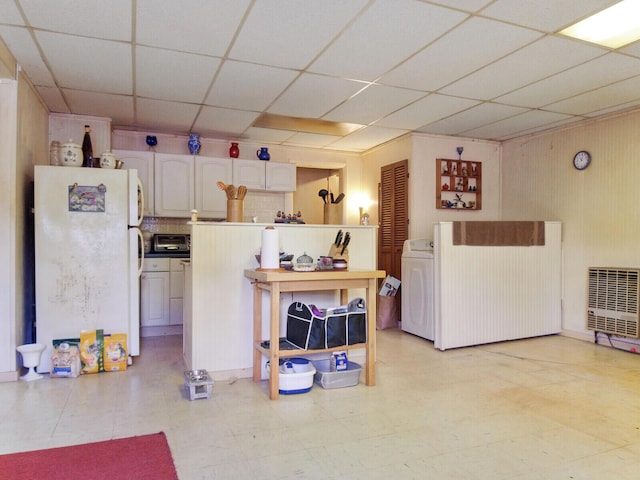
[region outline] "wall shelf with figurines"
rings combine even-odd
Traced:
[[[482,206],[482,165],[480,161],[461,160],[463,148],[458,146],[457,151],[460,158],[457,160],[440,158],[436,159],[436,208],[441,209],[470,210],[480,210]]]

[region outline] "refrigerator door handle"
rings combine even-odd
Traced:
[[[138,217],[137,224],[139,227],[142,223],[144,217],[145,205],[144,191],[142,183],[139,177],[137,179],[137,184],[139,200],[139,212]]]
[[[141,276],[143,270],[144,254],[144,239],[142,233],[142,231],[138,228],[136,228],[136,232],[138,237],[139,243],[140,252],[141,252],[138,259],[138,277],[142,277]]]

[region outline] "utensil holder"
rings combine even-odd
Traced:
[[[342,224],[341,217],[342,210],[340,204],[335,204],[329,203],[324,205],[324,224],[337,225]]]
[[[243,222],[244,215],[243,208],[243,200],[233,199],[227,199],[227,216],[226,220],[229,222]]]

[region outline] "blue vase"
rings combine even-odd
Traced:
[[[199,152],[201,147],[200,136],[197,134],[190,134],[189,137],[188,146],[189,150],[192,155],[197,155]]]
[[[267,147],[261,147],[260,149],[256,151],[257,156],[260,160],[264,160],[266,161],[270,160],[270,155]]]

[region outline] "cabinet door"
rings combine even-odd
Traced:
[[[245,185],[248,189],[259,190],[265,190],[265,161],[259,161],[239,159],[233,159],[233,183],[236,187],[240,185]]]
[[[114,150],[113,152],[117,159],[124,162],[123,168],[128,169],[136,169],[138,172],[138,177],[142,183],[143,189],[145,209],[144,210],[144,216],[154,216],[154,157],[153,152]]]
[[[226,218],[226,193],[217,187],[216,182],[221,181],[227,184],[232,183],[233,166],[232,159],[204,157],[197,156],[195,160],[195,207],[198,211],[200,218]]]
[[[292,164],[272,162],[265,162],[266,174],[266,190],[288,192],[296,191],[296,166]]]
[[[169,287],[170,277],[170,272],[143,272],[141,276],[140,303],[141,326],[164,326],[169,325],[170,321]]]
[[[189,218],[194,207],[194,156],[188,155],[155,154],[155,216]]]

